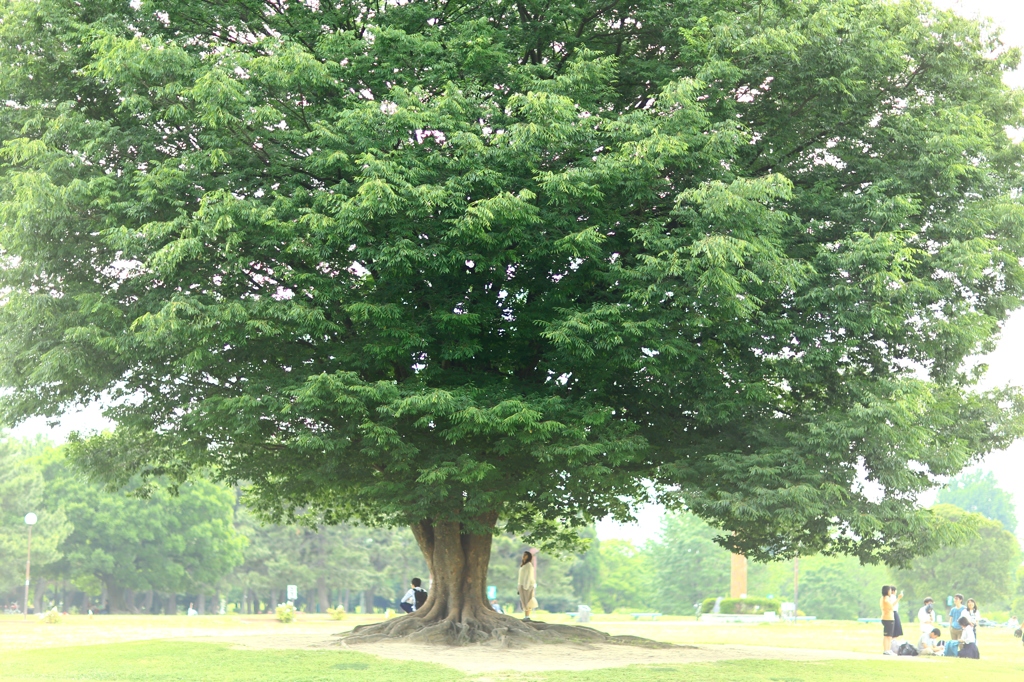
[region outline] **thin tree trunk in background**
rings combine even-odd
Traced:
[[[317,587],[318,609],[318,613],[327,613],[327,609],[330,608],[330,602],[328,594],[328,590],[325,577],[322,576],[317,578]]]
[[[41,613],[46,610],[43,600],[45,589],[47,585],[47,580],[39,578],[36,583],[33,596],[33,604],[36,614]]]
[[[345,588],[343,594],[343,606],[346,613],[351,613],[350,596],[350,590],[347,588]]]
[[[124,593],[124,603],[126,608],[130,613],[135,614],[141,613],[136,605],[136,596],[133,590],[125,588]]]
[[[364,607],[364,613],[371,614],[375,612],[374,607],[374,603],[375,591],[372,589],[367,589],[364,593],[365,606]]]
[[[200,592],[198,596],[198,603],[197,607],[198,615],[205,615],[205,608],[206,596],[204,592]]]

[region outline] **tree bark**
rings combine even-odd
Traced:
[[[272,589],[270,592],[269,610],[272,611],[277,608],[278,602],[278,590]]]
[[[165,613],[172,616],[177,615],[176,600],[176,594],[172,592],[167,595]]]
[[[147,614],[151,614],[153,612],[153,608],[154,592],[152,588],[148,589],[144,598],[143,609]]]
[[[101,608],[106,608],[109,613],[125,613],[130,611],[129,605],[126,602],[126,589],[111,580],[103,582],[103,592]]]
[[[330,605],[328,594],[328,590],[325,577],[321,576],[317,578],[317,588],[318,610],[319,613],[326,613]]]
[[[134,591],[131,589],[126,588],[123,593],[125,606],[128,611],[133,614],[138,614],[139,610],[136,605],[136,597]]]
[[[424,556],[432,579],[432,583],[426,602],[414,613],[379,624],[356,627],[345,641],[374,641],[385,638],[406,637],[415,642],[454,645],[492,641],[513,647],[519,643],[544,641],[537,631],[549,627],[542,624],[529,624],[491,610],[486,598],[486,579],[493,535],[466,533],[463,524],[456,522],[435,522],[425,520],[412,526],[413,533]],[[475,520],[482,525],[492,529],[497,521],[497,514],[488,514]]]
[[[43,602],[44,593],[47,586],[47,581],[44,579],[37,579],[34,591],[33,600],[33,606],[36,614],[42,613],[47,610]]]
[[[205,608],[206,596],[204,592],[200,592],[198,596],[198,602],[197,609],[198,615],[205,615]]]

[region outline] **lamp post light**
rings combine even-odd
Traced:
[[[28,602],[30,579],[31,540],[31,534],[32,528],[37,521],[37,517],[35,513],[29,512],[24,518],[25,523],[28,527],[28,546],[26,566],[26,574],[24,596],[24,612],[23,616],[27,621]]]

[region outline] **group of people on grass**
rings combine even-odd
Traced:
[[[519,568],[517,589],[525,616],[523,621],[530,621],[531,612],[539,606],[535,597],[536,581],[536,574],[533,559],[533,554],[529,551],[525,551]],[[428,593],[422,586],[421,578],[412,578],[409,589],[402,598],[399,603],[400,608],[407,613],[413,613],[426,602]],[[491,608],[498,613],[503,613],[497,600],[492,600],[490,604]]]
[[[961,658],[978,659],[977,632],[981,617],[976,600],[970,599],[964,600],[963,595],[957,594],[953,596],[954,603],[949,612],[949,642],[942,640],[941,620],[937,616],[932,597],[924,598],[924,604],[918,612],[918,620],[921,635],[915,648],[917,655],[955,655]],[[883,635],[883,655],[899,655],[909,643],[903,640],[904,634],[899,613],[899,604],[903,597],[903,592],[897,592],[896,586],[884,585],[880,602],[882,615]]]

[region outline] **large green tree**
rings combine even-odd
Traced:
[[[972,534],[954,546],[925,548],[929,553],[914,560],[908,567],[895,572],[893,582],[906,593],[908,603],[917,609],[926,597],[930,596],[942,605],[947,597],[957,592],[988,606],[989,610],[1002,610],[1011,605],[1017,578],[1016,572],[1021,563],[1021,551],[1017,539],[998,522],[953,506],[942,504],[933,508],[937,516],[943,523],[972,528]]]
[[[72,529],[60,500],[47,499],[44,477],[38,463],[51,448],[50,444],[40,439],[33,441],[20,441],[0,433],[0,598],[15,597],[23,610],[27,610],[23,590],[28,552],[28,529],[24,521],[26,514],[33,513],[37,515],[37,524],[32,528],[31,555],[33,572],[32,581],[38,595],[45,582],[39,575],[62,558],[62,543]],[[33,602],[37,610],[41,603],[37,597]]]
[[[1016,531],[1017,525],[1016,509],[1011,494],[999,487],[993,472],[977,471],[962,474],[949,482],[938,494],[937,503],[954,505],[967,511],[979,513],[988,518],[1000,522],[1004,528],[1012,533]]]
[[[233,499],[229,490],[201,479],[180,486],[175,495],[158,488],[146,499],[118,492],[108,492],[67,465],[62,456],[53,455],[41,470],[46,481],[45,499],[52,508],[59,504],[73,522],[73,528],[60,543],[61,559],[46,568],[52,578],[70,579],[88,593],[100,587],[106,602],[100,605],[113,612],[138,611],[136,593],[146,592],[142,608],[152,609],[154,593],[166,595],[165,612],[175,615],[177,593],[211,594],[217,582],[241,562],[245,541],[233,525]]]
[[[662,534],[658,541],[649,545],[657,608],[667,613],[692,615],[695,611],[695,605],[710,597],[729,596],[731,559],[729,552],[714,542],[717,531],[692,513],[682,513],[667,515],[663,521]],[[751,590],[752,595],[765,595]]]
[[[118,481],[136,473],[182,480],[201,470],[228,482],[248,481],[252,505],[267,516],[410,525],[435,578],[426,607],[381,627],[392,635],[425,628],[457,642],[528,630],[486,609],[484,588],[492,534],[503,529],[555,544],[603,515],[625,519],[651,486],[726,531],[719,541],[756,559],[835,550],[898,563],[911,557],[929,532],[930,513],[915,507],[915,494],[1013,437],[1014,394],[974,394],[961,360],[987,348],[1024,287],[1021,149],[1004,131],[1021,123],[1021,98],[1000,81],[1018,57],[976,24],[916,0],[634,0],[591,4],[557,0],[282,2],[264,0],[3,0],[0,18],[0,244],[2,416],[11,422],[101,400],[118,427],[114,438],[81,443],[78,460]]]

